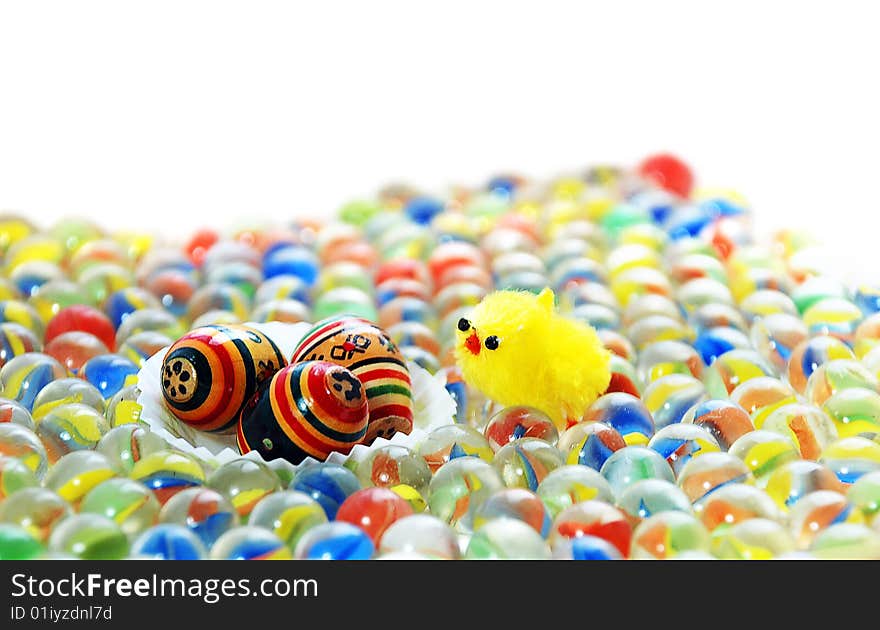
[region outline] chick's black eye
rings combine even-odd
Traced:
[[[460,318],[458,322],[457,326],[460,331],[465,332],[469,330],[471,326],[470,321],[464,318]]]
[[[500,343],[498,337],[493,335],[486,338],[484,342],[485,347],[490,350],[494,350],[498,348]]]

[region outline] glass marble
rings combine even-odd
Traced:
[[[225,463],[216,469],[207,479],[206,485],[227,497],[230,501],[243,521],[247,521],[252,510],[262,499],[281,489],[279,479],[271,469],[264,463],[248,458],[243,457]]]
[[[638,378],[635,367],[628,361],[620,356],[612,354],[609,366],[611,377],[606,393],[625,393],[636,397],[640,397],[644,386],[640,379]]]
[[[786,515],[765,491],[757,487],[743,483],[726,484],[714,491],[696,506],[696,514],[709,532],[716,535],[737,524],[755,518],[767,519],[784,525],[786,521]]]
[[[261,527],[274,533],[292,549],[296,547],[298,540],[312,527],[328,522],[327,516],[319,503],[304,493],[293,490],[285,490],[268,495],[261,499],[253,509],[248,519],[248,524]]]
[[[179,492],[190,487],[203,485],[206,480],[205,472],[201,464],[192,456],[181,452],[169,450],[160,450],[148,454],[135,463],[129,474],[130,478],[141,482],[153,491],[160,503],[164,505],[169,499]]]
[[[796,392],[786,383],[778,379],[770,377],[756,377],[737,386],[730,394],[730,401],[748,411],[754,427],[760,429],[768,415],[782,406],[797,402],[798,398]]]
[[[825,490],[819,490],[803,496],[792,508],[789,514],[789,527],[798,549],[808,549],[819,533],[835,523],[864,523],[864,517],[862,513],[848,502],[846,496],[837,492]]]
[[[77,375],[94,385],[101,393],[105,400],[111,398],[124,387],[133,383],[137,377],[140,367],[129,359],[117,354],[103,354],[91,358],[83,365]]]
[[[795,551],[795,544],[791,535],[784,526],[775,521],[762,518],[753,518],[738,523],[724,530],[712,538],[711,549],[714,556],[720,559],[737,560],[767,560]]]
[[[546,476],[538,487],[537,494],[542,500],[547,508],[551,518],[555,518],[557,514],[566,508],[582,501],[595,500],[614,503],[614,491],[606,479],[597,471],[582,465],[566,465],[556,469]]]
[[[620,304],[626,307],[632,299],[649,294],[656,294],[669,297],[672,292],[670,282],[666,275],[658,270],[648,267],[635,267],[623,271],[610,281],[610,288]]]
[[[25,327],[14,322],[4,322],[0,324],[0,368],[17,356],[30,352],[39,352],[43,350],[43,346],[36,333]]]
[[[834,424],[826,413],[821,409],[812,405],[800,403],[789,403],[777,408],[768,415],[762,424],[763,429],[782,434],[789,438],[797,447],[802,458],[808,460],[817,460],[823,449],[838,438],[838,432]]]
[[[549,533],[551,519],[548,511],[541,498],[532,491],[521,488],[507,488],[491,495],[477,510],[474,516],[473,526],[475,531],[479,530],[482,526],[498,518],[509,518],[521,521],[532,527],[537,533],[546,538]]]
[[[850,343],[856,353],[857,357],[862,358],[872,349],[876,347],[880,341],[880,314],[875,313],[863,319],[856,328]]]
[[[492,465],[477,458],[465,457],[452,460],[443,465],[431,479],[427,494],[428,504],[430,513],[460,531],[471,531],[474,514],[479,506],[497,491],[505,487],[500,475]]]
[[[183,490],[173,496],[162,506],[159,516],[160,523],[176,524],[186,527],[201,540],[208,550],[221,535],[240,524],[239,515],[230,501],[217,491],[204,487],[191,487]],[[262,519],[254,525],[262,525]]]
[[[604,283],[606,279],[605,269],[597,261],[583,257],[572,257],[557,263],[550,274],[550,285],[560,292],[569,291],[579,285],[593,283]],[[615,300],[619,299],[615,293]]]
[[[49,537],[48,551],[71,554],[83,560],[115,560],[125,558],[129,551],[129,540],[119,525],[112,520],[99,514],[85,513],[70,516],[56,526]]]
[[[855,304],[847,299],[836,297],[830,297],[819,300],[814,303],[802,313],[803,322],[811,335],[823,335],[835,337],[846,343],[852,343],[856,329],[863,318],[862,310]]]
[[[12,524],[0,523],[0,561],[5,560],[30,560],[38,557],[43,551],[43,547],[41,543],[27,532],[25,529]]]
[[[358,527],[344,521],[336,521],[318,525],[310,529],[299,541],[293,554],[296,559],[323,560],[367,560],[373,557],[375,551],[375,547],[368,534]]]
[[[146,331],[157,331],[173,339],[179,339],[185,332],[179,320],[166,310],[162,308],[144,308],[129,313],[118,326],[116,336],[116,346],[121,347],[132,335]]]
[[[106,402],[105,416],[113,427],[117,427],[123,425],[140,423],[143,410],[142,405],[137,401],[142,392],[137,385],[129,385],[120,390]]]
[[[356,473],[363,487],[373,486],[382,487],[391,487],[403,484],[409,485],[421,493],[425,491],[432,480],[431,470],[424,458],[409,448],[394,444],[389,444],[373,449],[365,458],[357,463]]]
[[[375,545],[379,543],[386,529],[397,520],[413,514],[413,510],[409,503],[392,490],[382,487],[372,487],[356,491],[344,501],[337,512],[335,522],[347,522],[357,526],[367,533]]]
[[[567,453],[567,464],[580,464],[588,466],[598,471],[612,453],[626,446],[626,442],[617,430],[602,422],[580,422],[566,429],[559,441],[558,448],[563,453]]]
[[[469,426],[461,424],[453,424],[439,427],[431,431],[418,445],[418,454],[425,460],[432,472],[436,472],[442,465],[452,459],[467,456],[474,456],[491,463],[494,456],[494,452],[488,440],[481,433]]]
[[[145,289],[138,287],[128,287],[119,290],[109,295],[103,305],[103,309],[115,329],[119,329],[126,318],[137,311],[160,309],[161,304],[155,296]]]
[[[664,457],[672,469],[675,476],[678,476],[685,464],[693,458],[712,452],[717,452],[721,450],[718,442],[711,432],[700,425],[677,423],[662,428],[652,437],[647,446]]]
[[[80,304],[86,304],[91,305],[91,297],[80,284],[64,279],[56,279],[45,283],[28,299],[28,303],[34,307],[44,322],[48,322],[55,315],[64,308]]]
[[[0,424],[0,455],[19,459],[41,480],[44,476],[48,468],[48,456],[46,450],[38,436],[32,430],[18,424],[9,422]]]
[[[264,256],[262,268],[266,279],[272,279],[278,277],[295,277],[306,287],[312,287],[317,280],[320,268],[318,259],[314,253],[305,247],[293,246],[285,246],[272,250]]]
[[[79,450],[70,452],[59,459],[50,469],[44,478],[44,486],[52,490],[64,499],[74,505],[78,505],[82,498],[92,489],[99,484],[111,478],[120,476],[120,469],[104,455],[91,450]]]
[[[327,463],[318,463],[305,466],[297,470],[289,486],[290,490],[297,490],[311,497],[321,505],[330,520],[334,520],[339,507],[346,498],[354,492],[361,488],[361,484],[357,476],[349,469],[337,464]]]
[[[748,336],[739,329],[727,326],[715,326],[700,331],[693,342],[693,346],[706,365],[712,365],[718,357],[732,350],[739,349],[750,349],[751,345]]]
[[[847,488],[846,495],[847,501],[860,511],[864,517],[866,521],[873,521],[878,512],[880,512],[880,472],[869,472],[859,477],[859,478]]]
[[[539,410],[529,407],[518,406],[505,408],[493,415],[486,426],[484,433],[493,451],[497,452],[512,441],[523,438],[530,438],[541,439],[555,446],[558,439],[558,431],[553,422],[546,414]]]
[[[680,422],[690,408],[708,398],[706,389],[700,381],[692,376],[681,374],[670,374],[659,378],[646,387],[642,398],[653,419],[655,431]]]
[[[594,536],[602,539],[616,547],[623,557],[629,557],[632,528],[625,514],[617,508],[607,503],[596,500],[590,500],[577,503],[561,511],[554,519],[549,540],[552,545],[561,539],[570,539],[586,536]]]
[[[613,453],[601,468],[600,473],[609,483],[615,495],[619,497],[623,491],[635,482],[645,479],[660,479],[672,482],[675,481],[673,470],[663,457],[655,451],[645,446],[635,446],[628,446]]]
[[[715,328],[730,328],[744,332],[748,327],[745,318],[734,306],[726,304],[709,304],[700,305],[688,315],[688,323],[696,330],[699,339],[699,333]]]
[[[62,378],[51,383],[42,389],[34,401],[33,416],[34,420],[40,420],[50,412],[69,404],[80,404],[90,407],[100,414],[105,414],[105,401],[100,392],[92,384],[77,378]]]
[[[56,493],[48,489],[34,486],[22,489],[0,502],[0,523],[14,524],[23,528],[38,541],[45,542],[56,525],[74,513],[73,509],[69,503]]]
[[[39,486],[39,482],[34,473],[25,463],[18,459],[12,457],[0,456],[0,502],[17,492],[26,488]]]
[[[874,390],[858,387],[839,390],[824,402],[822,409],[832,420],[840,437],[847,437],[859,435],[866,437],[874,437],[880,433],[880,395]]]
[[[765,376],[776,376],[773,367],[767,362],[754,350],[742,349],[733,349],[719,356],[706,371],[703,379],[709,394],[712,398],[726,398],[738,386],[754,378]]]
[[[0,387],[3,397],[18,402],[28,410],[32,410],[35,399],[42,389],[54,380],[66,377],[69,373],[57,360],[45,354],[39,353],[26,353],[15,357],[0,368]]]
[[[682,418],[681,424],[694,424],[708,430],[716,440],[720,450],[728,450],[732,443],[744,435],[754,430],[754,427],[748,413],[739,405],[727,400],[711,399],[699,403],[690,408]]]
[[[704,304],[734,304],[734,300],[730,290],[724,283],[712,278],[704,277],[689,280],[680,286],[676,293],[677,300],[688,314]]]
[[[695,338],[695,331],[685,323],[677,319],[660,315],[651,315],[641,318],[632,323],[626,330],[626,335],[638,351],[644,351],[648,345],[660,341],[677,341],[691,344]]]
[[[161,332],[155,331],[144,331],[131,335],[119,348],[117,353],[129,360],[137,366],[142,367],[150,357],[167,347],[173,344],[174,340]]]
[[[428,514],[416,514],[398,519],[386,529],[380,541],[379,552],[385,554],[396,552],[417,553],[431,559],[455,560],[462,557],[457,535],[451,527],[436,517]]]
[[[648,294],[637,297],[627,304],[623,312],[622,320],[625,325],[630,325],[646,317],[659,315],[671,319],[681,321],[684,315],[682,309],[671,299],[667,296],[656,294]]]
[[[880,443],[858,436],[853,436],[838,439],[824,446],[818,459],[819,463],[833,471],[841,482],[848,485],[854,483],[863,475],[880,469]]]
[[[0,424],[5,423],[15,424],[31,430],[35,428],[34,420],[30,411],[17,402],[8,399],[0,398]]]
[[[565,464],[564,456],[559,450],[550,444],[537,438],[519,438],[507,444],[496,453],[492,463],[507,487],[512,488],[524,488],[535,491],[546,476],[553,470]]]
[[[683,374],[692,376],[699,379],[704,368],[702,359],[693,347],[685,343],[676,341],[660,341],[647,345],[639,355],[637,370],[642,381],[649,384],[661,377],[671,374]]]
[[[5,300],[0,300],[0,321],[17,323],[35,334],[40,339],[44,336],[45,324],[36,309],[28,303],[20,300],[10,299]]]
[[[834,560],[850,560],[854,559],[867,560],[875,560],[880,559],[880,535],[875,531],[861,523],[836,523],[821,531],[812,542],[809,550],[817,559]]]
[[[678,511],[690,514],[693,510],[689,499],[674,483],[659,479],[645,479],[634,483],[625,489],[616,502],[616,506],[628,517],[630,523],[634,528],[642,521],[654,515],[667,511]]]
[[[249,319],[250,321],[261,322],[279,321],[289,323],[307,322],[311,320],[311,309],[302,302],[291,299],[279,299],[264,302],[254,308]]]
[[[560,538],[555,540],[552,546],[553,558],[557,560],[623,560],[623,556],[615,546],[603,539],[596,536],[585,535],[574,538]]]
[[[536,560],[550,559],[551,555],[550,548],[541,536],[529,525],[519,520],[507,518],[498,518],[487,521],[471,536],[464,554],[464,559],[479,560],[498,560],[503,559]]]
[[[804,394],[813,405],[821,406],[833,395],[842,390],[858,387],[880,392],[880,386],[876,377],[857,361],[848,359],[835,359],[821,365],[809,376]]]
[[[642,521],[632,532],[631,557],[635,559],[670,559],[686,552],[708,552],[710,548],[710,536],[704,525],[695,517],[687,512],[675,511],[664,511]]]
[[[261,527],[251,526],[238,526],[230,529],[221,535],[212,546],[209,553],[209,558],[215,560],[285,560],[291,558],[291,553],[289,548],[277,535]]]
[[[136,557],[157,560],[202,560],[208,556],[208,552],[203,542],[190,530],[182,525],[170,524],[158,524],[144,531],[133,542],[131,548],[131,557]]]
[[[677,483],[697,509],[699,502],[725,485],[733,483],[753,483],[752,473],[743,461],[729,453],[717,452],[719,453],[708,453],[687,463],[678,475]]]
[[[781,433],[765,430],[757,430],[743,436],[732,444],[728,452],[742,460],[751,471],[758,487],[764,487],[771,473],[780,466],[786,463],[800,459],[800,454],[797,446],[787,433]]]
[[[45,446],[50,463],[53,464],[66,454],[79,450],[93,450],[101,439],[111,428],[103,415],[90,406],[79,403],[63,404],[50,411],[38,421],[36,433]]]
[[[86,494],[79,507],[80,513],[92,513],[102,515],[116,522],[129,538],[133,538],[158,522],[160,506],[152,492],[141,483],[125,478],[113,478],[100,483]]]
[[[58,265],[48,261],[33,260],[21,263],[8,274],[10,286],[7,290],[8,295],[4,295],[3,299],[18,299],[29,297],[36,293],[42,285],[52,280],[63,279],[64,273]]]
[[[837,359],[852,359],[856,358],[851,348],[835,337],[823,336],[816,336],[802,342],[794,348],[788,362],[787,371],[788,380],[792,387],[801,394],[805,391],[808,379],[818,367],[829,361]]]
[[[105,344],[92,334],[79,331],[71,331],[59,335],[45,345],[45,353],[58,361],[72,374],[77,374],[85,363],[96,356],[106,354],[110,351]]]
[[[343,314],[351,315],[372,321],[378,321],[379,315],[374,299],[369,293],[354,287],[338,287],[321,294],[315,298],[312,315],[316,321]]]
[[[828,298],[846,298],[847,294],[847,289],[841,281],[827,276],[817,276],[806,280],[797,287],[792,293],[792,297],[800,313],[803,314],[812,306],[821,300]]]
[[[818,490],[831,490],[845,494],[845,486],[831,469],[819,463],[805,460],[795,460],[784,464],[776,468],[770,475],[765,487],[767,492],[780,508],[787,511],[798,502],[801,497]]]
[[[64,333],[73,332],[83,332],[91,334],[99,340],[110,351],[115,349],[116,328],[110,318],[97,308],[82,304],[78,304],[62,309],[48,322],[45,332],[45,342],[48,343]]]
[[[797,316],[781,313],[768,315],[755,320],[750,330],[750,339],[752,344],[763,358],[772,364],[776,370],[782,373],[786,368],[795,348],[807,339],[810,333],[804,323]]]
[[[257,289],[254,298],[255,305],[259,305],[276,300],[280,301],[291,300],[307,305],[311,304],[310,290],[307,284],[300,278],[294,275],[284,274],[265,279]]]
[[[583,421],[588,422],[603,422],[618,431],[628,445],[646,444],[654,434],[655,426],[650,410],[639,398],[630,394],[616,392],[601,396],[584,412]]]

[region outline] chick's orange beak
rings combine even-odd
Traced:
[[[481,348],[481,344],[479,339],[476,333],[474,332],[466,338],[465,343],[466,348],[474,355],[479,355]]]

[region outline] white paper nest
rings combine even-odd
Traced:
[[[175,448],[193,455],[212,468],[241,457],[236,442],[235,433],[221,434],[200,431],[185,424],[170,413],[165,405],[160,383],[161,367],[168,348],[164,348],[147,360],[138,374],[138,386],[141,393],[136,401],[142,406],[141,420],[149,425],[154,433],[160,436]],[[358,444],[347,454],[332,452],[326,461],[341,464],[351,459],[358,461],[367,456],[372,450],[388,444],[397,444],[415,449],[428,432],[438,427],[454,423],[455,403],[445,387],[445,374],[432,375],[420,366],[411,361],[407,363],[411,377],[414,412],[414,429],[409,435],[397,433],[390,440],[379,437],[369,446]],[[249,322],[245,325],[258,329],[272,339],[286,357],[292,356],[297,343],[313,325],[308,323],[287,324],[278,322],[262,323]],[[309,457],[298,465],[276,460],[272,464],[287,467],[292,471],[302,466],[317,463],[315,459]],[[258,452],[253,451],[244,456],[265,462]]]

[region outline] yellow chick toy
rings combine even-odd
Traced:
[[[497,291],[486,296],[474,309],[470,317],[459,319],[455,353],[465,381],[499,404],[507,406],[522,405],[535,407],[549,415],[560,430],[580,420],[587,407],[608,388],[610,380],[610,354],[604,347],[593,328],[586,324],[564,317],[555,311],[553,291],[545,289],[538,295],[520,291]]]

